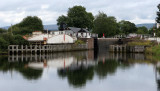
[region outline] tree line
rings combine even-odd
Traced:
[[[25,18],[21,21],[21,22],[12,26],[7,30],[3,29],[0,29],[0,53],[7,52],[8,46],[11,45],[27,45],[29,44],[28,41],[23,38],[24,35],[28,35],[27,36],[33,32],[34,31],[43,31],[43,27],[42,20],[36,16],[29,16]]]
[[[87,12],[85,7],[81,6],[75,6],[73,7],[68,9],[67,15],[66,16],[64,15],[59,16],[57,20],[57,25],[60,25],[61,23],[65,23],[67,26],[72,27],[86,28],[91,31],[91,32],[96,33],[101,37],[103,36],[103,34],[107,37],[109,37],[120,34],[124,34],[126,35],[130,33],[146,34],[150,33],[146,27],[141,27],[137,28],[135,24],[129,21],[122,20],[122,21],[117,22],[117,19],[113,16],[109,16],[103,12],[99,12],[96,16],[92,16],[94,15],[90,12]]]

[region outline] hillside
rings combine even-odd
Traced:
[[[47,29],[50,30],[58,30],[58,26],[56,24],[52,24],[50,25],[44,25],[44,29],[47,30]],[[144,26],[148,28],[148,29],[153,28],[154,25],[155,27],[155,23],[145,23],[143,24],[137,24],[136,27],[140,27]],[[4,26],[6,27],[2,27],[0,28],[7,29],[11,26]]]
[[[51,24],[53,25],[44,25],[44,30],[48,30],[46,29],[51,30],[58,30],[58,26],[55,24]],[[4,27],[0,27],[7,30],[8,30],[9,27],[10,29],[10,26],[6,26]]]
[[[11,26],[4,26],[6,27],[0,27],[3,29],[9,30],[7,29]]]
[[[55,24],[51,25],[44,25],[44,29],[47,30],[58,30],[58,26]]]
[[[145,23],[143,24],[137,24],[136,27],[140,27],[144,26],[148,28],[148,29],[153,28],[154,25],[155,27],[155,23]]]

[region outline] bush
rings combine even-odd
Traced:
[[[1,51],[6,51],[8,47],[9,43],[2,38],[0,38],[0,51],[3,52]]]
[[[74,43],[77,44],[85,44],[85,42],[81,40],[78,40]]]
[[[144,51],[148,54],[160,55],[160,45],[156,45],[156,46],[146,48],[146,51]]]
[[[17,35],[5,34],[1,34],[0,37],[0,52],[8,51],[7,50],[9,45],[27,45],[30,43],[28,41],[24,39],[21,35]]]
[[[28,41],[24,39],[21,35],[15,35],[14,38],[15,40],[13,44],[16,45],[28,45],[30,43]]]
[[[153,43],[150,41],[132,41],[134,42],[129,42],[128,45],[131,46],[141,45],[142,46],[151,46]]]
[[[7,31],[7,30],[0,28],[0,33],[6,33]]]

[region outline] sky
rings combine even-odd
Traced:
[[[99,11],[106,13],[108,16],[112,16],[116,17],[117,21],[124,20],[126,20],[132,22],[136,24],[147,23],[155,23],[156,13],[158,11],[157,6],[160,2],[159,0],[1,0],[0,7],[0,27],[13,25],[20,22],[21,21],[27,16],[37,16],[42,19],[44,25],[52,24],[56,24],[57,22],[57,18],[63,14],[64,15],[66,15],[68,10],[68,8],[70,8],[76,5],[80,5],[85,7],[87,12],[92,12],[94,16],[98,14]]]

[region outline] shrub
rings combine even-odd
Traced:
[[[81,40],[77,40],[76,42],[75,40],[75,44],[85,44],[85,42]]]
[[[150,41],[132,41],[134,42],[129,42],[128,45],[131,46],[141,45],[144,46],[151,46],[153,43]]]

